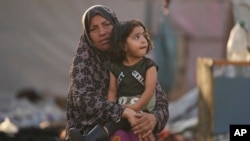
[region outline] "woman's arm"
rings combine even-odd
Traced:
[[[78,109],[79,115],[81,114],[85,116],[91,115],[89,116],[97,118],[92,120],[98,120],[98,116],[100,118],[105,118],[101,120],[113,120],[115,121],[121,117],[121,114],[123,110],[122,106],[113,102],[110,102],[106,100],[107,91],[104,90],[108,88],[108,79],[104,78],[97,78],[98,79],[104,79],[102,80],[95,80],[95,79],[100,72],[101,70],[100,69],[98,73],[97,67],[88,65],[88,67],[85,63],[81,63],[81,65],[73,67],[71,77],[70,95],[71,99],[69,107]],[[101,82],[96,82],[96,81],[100,81]],[[106,115],[104,116],[101,115]]]
[[[162,89],[159,83],[157,81],[156,89],[155,94],[156,92],[156,104],[154,110],[151,112],[156,116],[157,122],[157,124],[154,131],[158,133],[164,128],[167,122],[169,117],[168,102],[167,97],[165,93]]]
[[[90,52],[88,48],[86,48],[86,43],[80,43],[80,44],[77,50],[76,56],[74,57],[72,66],[70,70],[70,84],[68,98],[67,109],[66,113],[67,117],[67,129],[74,127],[81,131],[86,131],[90,128],[98,123],[103,123],[111,120],[116,121],[120,119],[124,110],[122,106],[113,102],[107,101],[107,92],[109,81],[109,61],[97,60],[99,58],[94,58],[95,52]]]

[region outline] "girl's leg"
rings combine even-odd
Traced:
[[[127,130],[131,129],[131,127],[128,121],[124,119],[120,119],[122,120],[118,122],[112,122],[114,121],[108,122],[104,125],[104,127],[108,132],[109,136],[111,136],[117,131],[121,129],[123,130]]]
[[[87,135],[82,136],[78,130],[74,128],[69,129],[68,133],[71,141],[107,141],[111,135],[112,136],[117,130],[122,129],[124,129],[125,130],[130,128],[130,125],[127,120],[121,120],[121,121],[117,123],[115,122],[109,122],[104,125],[104,127],[102,127],[99,125],[95,126]],[[126,141],[125,139],[124,141]]]
[[[95,126],[87,135],[82,136],[79,131],[75,128],[70,128],[68,132],[70,139],[70,141],[108,141],[109,139],[109,137],[104,128],[99,125]]]
[[[118,130],[110,137],[110,141],[130,141],[130,137],[127,131],[122,130]]]
[[[132,130],[128,130],[127,132],[130,138],[130,141],[139,141],[139,139],[137,135],[136,136]]]
[[[128,131],[123,130],[119,130],[117,131],[111,136],[110,141],[139,141],[139,140],[137,136],[137,135],[134,134],[132,130],[126,130]]]

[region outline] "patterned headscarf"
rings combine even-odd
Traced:
[[[89,36],[90,30],[89,32],[90,26],[90,22],[91,18],[97,14],[101,15],[104,18],[110,22],[114,25],[114,24],[119,22],[118,21],[116,14],[109,8],[105,6],[101,5],[95,5],[86,10],[86,12],[84,13],[82,18],[83,30],[84,37],[89,45],[92,45],[93,44],[90,38],[90,34]]]
[[[108,20],[112,24],[119,22],[115,14],[112,10],[105,6],[99,5],[95,5],[86,10],[86,11],[83,15],[82,21],[83,25],[83,33],[80,39],[80,41],[70,69],[70,84],[67,107],[66,116],[67,114],[67,129],[74,127],[78,129],[83,134],[87,134],[95,125],[99,124],[103,124],[111,120],[116,121],[120,118],[122,113],[124,109],[121,105],[111,102],[107,101],[106,97],[108,92],[109,82],[109,78],[110,60],[106,52],[101,51],[97,48],[94,45],[90,38],[89,33],[90,20],[97,14]]]

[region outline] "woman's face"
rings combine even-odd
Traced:
[[[110,37],[113,26],[110,22],[98,14],[91,18],[90,23],[90,34],[89,34],[92,41],[96,48],[97,48],[102,51],[107,51],[110,45]]]

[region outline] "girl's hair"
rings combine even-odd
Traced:
[[[143,28],[145,32],[145,36],[148,43],[148,48],[147,52],[153,48],[153,45],[151,40],[150,35],[147,29],[143,23],[139,20],[127,20],[129,21],[121,22],[120,22],[114,25],[112,31],[110,39],[111,40],[110,45],[109,53],[111,61],[115,63],[121,63],[125,58],[125,54],[124,47],[127,39],[133,30],[134,28],[139,26]]]

